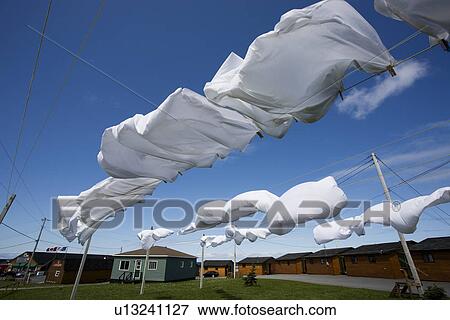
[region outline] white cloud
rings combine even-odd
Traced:
[[[344,100],[338,104],[338,111],[350,114],[354,119],[363,119],[370,113],[376,110],[388,98],[399,94],[414,84],[418,80],[425,76],[428,68],[426,63],[418,61],[413,61],[400,65],[396,70],[398,76],[392,77],[387,75],[382,79],[377,81],[373,87],[352,90],[349,95],[345,96]]]

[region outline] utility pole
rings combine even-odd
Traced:
[[[24,280],[25,278],[26,283],[29,283],[29,270],[37,248],[41,238],[42,232],[46,222],[48,219],[44,217],[42,220],[42,223],[38,237],[35,242],[35,245],[31,256],[29,259],[27,266],[26,271],[24,275]]]
[[[415,285],[417,289],[420,296],[422,296],[424,292],[423,291],[423,287],[413,260],[406,241],[404,237],[403,233],[397,232],[404,252],[409,266],[414,279]],[[389,190],[386,183],[382,172],[377,158],[375,153],[372,153],[371,155],[379,178],[383,188],[386,200],[389,202],[389,208],[391,213],[392,205],[392,201]]]
[[[13,203],[16,197],[16,194],[12,194],[8,199],[7,203],[5,205],[0,214],[0,224],[2,223],[5,217]]]

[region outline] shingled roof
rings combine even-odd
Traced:
[[[429,238],[425,239],[418,243],[410,247],[411,252],[412,251],[421,251],[442,250],[449,250],[450,248],[450,237],[437,237],[435,238]]]
[[[157,246],[152,246],[148,254],[152,257],[168,257],[189,258],[196,258],[196,257],[167,247]],[[137,249],[135,250],[134,250],[114,255],[115,256],[146,256],[146,250],[142,249]]]
[[[241,264],[262,264],[270,261],[275,259],[272,257],[248,257],[238,262]]]
[[[312,252],[304,252],[300,253],[289,253],[284,255],[277,258],[275,259],[278,261],[291,261],[295,260],[300,259],[308,255],[312,254]]]
[[[345,252],[354,248],[350,247],[344,247],[344,248],[324,249],[308,255],[304,256],[306,258],[326,258],[338,255],[342,255]]]

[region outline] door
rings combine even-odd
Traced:
[[[343,256],[339,256],[340,273],[343,275],[346,275],[347,274],[345,261],[345,257]]]
[[[307,264],[306,259],[302,259],[302,273],[306,274],[307,272]]]
[[[134,279],[139,279],[141,278],[141,274],[142,260],[138,259],[139,260],[135,260],[134,275]]]

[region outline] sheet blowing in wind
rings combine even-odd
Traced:
[[[259,130],[276,137],[282,137],[294,120],[311,123],[323,117],[343,87],[342,81],[348,70],[355,69],[370,73],[379,73],[391,68],[395,61],[383,44],[375,30],[353,7],[343,0],[324,0],[306,8],[292,10],[283,15],[273,30],[256,38],[243,59],[233,53],[228,57],[212,80],[204,86],[205,97],[187,89],[177,89],[155,110],[145,115],[136,115],[111,128],[106,129],[103,135],[98,160],[101,167],[111,176],[78,196],[58,198],[60,216],[60,231],[70,242],[76,238],[83,244],[99,226],[103,220],[142,200],[144,196],[152,194],[160,182],[172,182],[185,171],[195,167],[203,168],[212,166],[217,159],[227,157],[232,150],[243,150]],[[110,208],[106,206],[95,215],[96,219],[85,219],[92,203],[98,202],[113,202]]]

